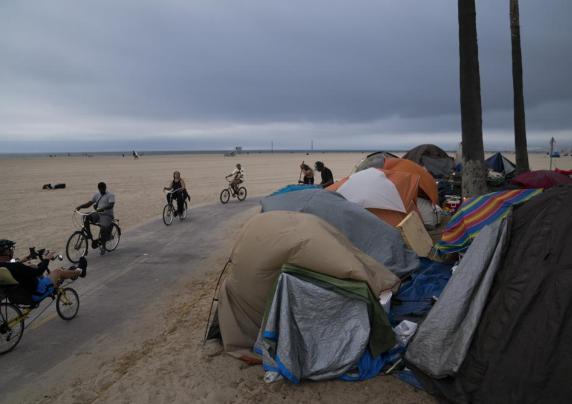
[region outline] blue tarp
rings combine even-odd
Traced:
[[[361,358],[355,368],[340,377],[341,380],[348,381],[362,381],[370,379],[377,376],[381,371],[385,364],[383,355],[379,355],[374,358],[370,352],[368,348],[366,350]]]
[[[423,316],[429,312],[433,305],[434,301],[433,297],[438,298],[445,287],[451,276],[451,269],[452,265],[435,262],[425,258],[421,258],[419,268],[411,273],[411,279],[403,282],[397,294],[393,297],[391,306],[390,317],[392,324],[396,325],[402,320],[412,317],[419,317]]]
[[[271,196],[278,195],[286,193],[298,191],[312,189],[322,189],[322,187],[318,185],[303,185],[291,184],[279,189],[270,195]]]
[[[395,346],[395,347],[386,352],[381,354],[376,357],[372,356],[369,350],[366,350],[354,369],[349,371],[340,377],[341,380],[348,381],[362,381],[370,379],[379,375],[382,370],[391,366],[401,359],[405,351],[405,348],[400,346]]]
[[[406,383],[419,390],[424,390],[424,389],[422,385],[411,370],[403,370],[394,373],[397,378]]]

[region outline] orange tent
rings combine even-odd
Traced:
[[[420,176],[416,174],[402,171],[379,169],[395,186],[406,210],[406,213],[388,209],[366,208],[381,219],[394,226],[404,219],[407,214],[412,211],[417,210],[416,205],[417,197],[419,192]],[[332,191],[336,191],[347,181],[349,176],[339,181],[328,187],[327,190]]]
[[[404,159],[386,158],[384,165],[384,169],[402,172],[405,172],[418,175],[420,179],[419,183],[419,187],[423,194],[434,204],[438,204],[438,191],[436,182],[433,176],[423,167],[410,160]]]

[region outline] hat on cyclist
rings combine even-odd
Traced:
[[[3,252],[10,249],[14,247],[16,243],[13,241],[5,239],[0,239],[0,252]]]

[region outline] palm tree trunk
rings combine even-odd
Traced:
[[[487,192],[486,173],[484,162],[484,153],[482,133],[482,115],[478,50],[476,24],[476,15],[475,0],[458,0],[459,38],[460,62],[460,91],[462,138],[462,151],[463,161],[462,184],[463,196],[469,197],[483,194]]]
[[[510,0],[510,24],[511,32],[512,54],[513,87],[514,97],[514,120],[515,142],[516,164],[518,172],[529,171],[529,166],[526,134],[524,101],[523,92],[523,74],[521,48],[519,14],[519,4],[518,0]]]

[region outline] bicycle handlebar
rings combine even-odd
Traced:
[[[76,213],[82,216],[87,216],[93,213],[98,213],[97,211],[83,212],[80,211],[76,209],[75,208],[74,213]]]
[[[163,191],[167,194],[173,194],[177,192],[183,191],[185,189],[183,188],[179,188],[179,189],[168,191],[169,190],[165,190]]]
[[[52,254],[53,253],[44,248],[37,250],[36,251],[36,247],[31,247],[30,246],[29,251],[28,259],[38,259],[42,260],[47,259],[53,261],[57,259],[61,261],[62,259],[63,261],[63,256],[60,254],[55,254],[50,258],[45,258],[44,256]]]

